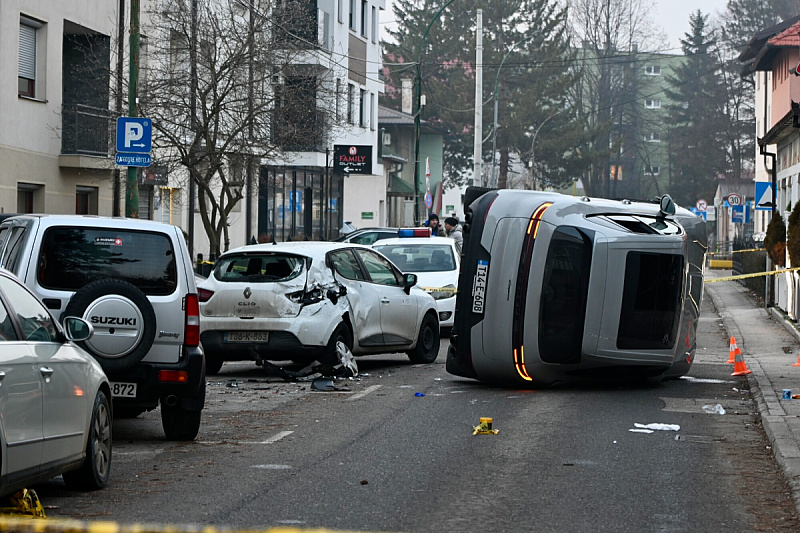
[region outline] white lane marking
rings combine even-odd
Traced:
[[[196,441],[197,444],[206,445],[210,445],[231,444],[235,445],[258,444],[271,444],[279,441],[280,440],[293,433],[293,431],[283,431],[263,441],[239,441],[235,440],[215,441]]]
[[[287,436],[291,435],[294,431],[282,431],[272,437],[261,442],[258,444],[271,444],[277,442]]]
[[[254,468],[272,470],[276,470],[289,469],[293,468],[289,465],[275,464],[263,464],[259,465],[253,465],[252,467]]]
[[[369,394],[381,388],[383,385],[371,385],[361,392],[355,394],[348,399],[351,401],[360,399]]]

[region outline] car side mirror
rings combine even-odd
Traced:
[[[675,214],[676,210],[675,204],[672,198],[668,194],[664,194],[660,199],[659,205],[662,216],[671,216]]]
[[[418,278],[416,274],[411,273],[407,273],[403,275],[404,277],[404,281],[403,288],[406,294],[410,294],[410,289],[417,284]]]
[[[66,338],[71,341],[85,341],[93,335],[93,327],[83,319],[78,317],[71,316],[64,319],[63,324]]]

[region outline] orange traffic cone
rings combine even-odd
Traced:
[[[735,364],[735,356],[742,354],[736,343],[736,339],[732,336],[730,340],[729,357],[725,364]]]
[[[752,373],[752,371],[748,368],[740,351],[735,355],[734,372],[730,375],[735,376],[740,376]]]
[[[792,365],[792,366],[796,367],[800,367],[800,355],[798,355],[798,359],[797,362]]]

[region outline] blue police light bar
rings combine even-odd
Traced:
[[[420,228],[402,228],[398,230],[398,237],[402,238],[405,237],[431,237],[430,228],[424,227]]]

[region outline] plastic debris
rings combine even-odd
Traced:
[[[717,404],[715,405],[706,405],[702,406],[703,411],[708,414],[715,414],[724,415],[726,412],[721,404]]]
[[[500,430],[492,429],[492,418],[486,417],[482,417],[478,426],[475,425],[473,435],[484,434],[497,434]]]
[[[416,392],[415,395],[417,397],[423,397],[427,396],[425,394],[420,392]]]
[[[322,377],[313,380],[311,384],[311,390],[325,392],[335,391],[344,392],[349,392],[351,389],[347,387],[335,387],[333,379],[329,378],[322,378]]]
[[[227,387],[232,388],[238,388],[238,381],[234,379],[229,382],[228,381]]]
[[[681,426],[674,424],[667,424],[657,423],[645,424],[635,423],[634,426],[638,429],[657,431],[679,431]],[[641,432],[634,429],[630,429],[631,432]]]

